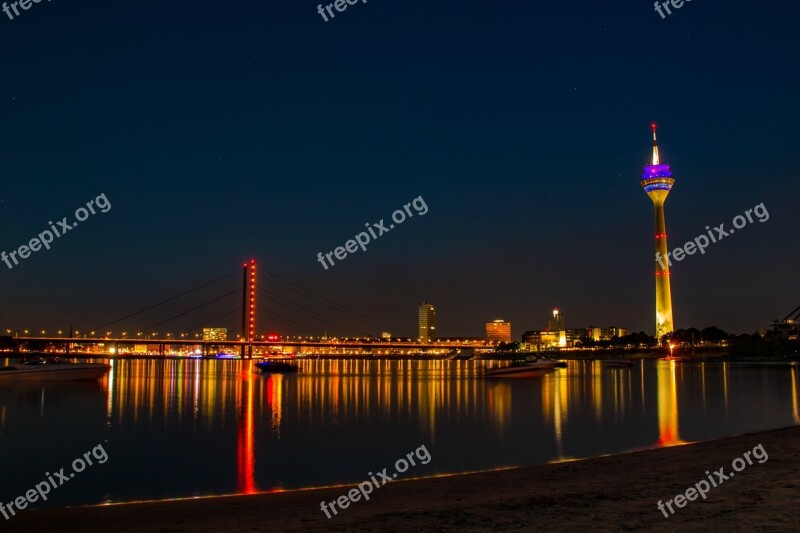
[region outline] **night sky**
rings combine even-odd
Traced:
[[[112,205],[11,269],[0,263],[0,328],[92,328],[236,270],[252,256],[264,269],[389,325],[397,333],[415,333],[417,307],[424,299],[437,305],[440,336],[483,335],[483,322],[500,317],[512,321],[514,338],[527,329],[543,329],[554,305],[564,310],[568,327],[615,325],[654,333],[653,206],[638,183],[651,151],[650,122],[658,122],[662,161],[670,165],[677,182],[666,204],[670,250],[763,202],[771,216],[672,266],[672,291],[676,328],[715,325],[734,332],[753,332],[800,305],[797,215],[800,76],[796,26],[800,10],[797,2],[691,1],[662,21],[650,2],[437,2],[376,0],[355,4],[325,23],[313,2],[112,2],[55,0],[34,4],[12,21],[0,11],[3,82],[0,86],[0,250],[12,251],[103,192]],[[345,320],[282,288],[265,288],[331,317],[323,321],[262,298],[259,303],[291,323],[260,316],[258,329],[292,334],[354,334],[334,322]],[[429,213],[414,216],[326,271],[317,260],[360,232],[422,195]],[[129,331],[145,327],[237,288],[237,276],[120,325]],[[238,330],[237,294],[158,328],[179,332],[231,311],[213,324]]]

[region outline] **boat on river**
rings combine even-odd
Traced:
[[[295,365],[281,361],[276,361],[266,360],[256,363],[255,366],[263,373],[294,373],[299,371],[299,368]]]
[[[537,360],[540,362],[547,362],[552,363],[554,364],[556,368],[567,368],[568,366],[567,362],[565,361],[557,360],[546,358],[541,358]]]
[[[551,360],[539,360],[541,361],[513,363],[509,366],[505,367],[488,369],[485,373],[485,377],[538,377],[559,367],[559,362]]]
[[[104,377],[111,369],[111,365],[99,363],[70,363],[56,360],[54,361],[42,359],[0,367],[0,382],[31,381],[95,381]]]

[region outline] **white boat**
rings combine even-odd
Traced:
[[[37,360],[29,362],[0,367],[0,382],[29,381],[57,381],[98,380],[105,376],[111,369],[111,365],[99,363],[79,363],[53,362],[42,360]]]
[[[485,377],[532,377],[539,376],[558,367],[560,362],[549,360],[547,361],[528,362],[517,364],[513,364],[507,367],[495,368],[486,370]]]
[[[567,362],[566,361],[556,360],[548,358],[543,358],[538,360],[538,362],[545,362],[554,363],[555,368],[567,368],[568,366]]]

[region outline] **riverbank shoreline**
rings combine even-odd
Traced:
[[[588,459],[476,473],[392,482],[374,492],[370,501],[358,501],[329,520],[320,508],[321,501],[332,502],[355,485],[262,494],[58,509],[28,510],[2,523],[7,531],[119,531],[128,532],[251,531],[268,529],[282,531],[379,531],[440,530],[449,531],[626,529],[664,531],[704,528],[746,530],[791,530],[800,519],[797,497],[800,487],[800,425],[792,427],[684,445],[631,452]],[[706,477],[703,473],[724,467],[730,472],[732,461],[761,444],[769,456],[764,463],[756,462],[708,493],[707,499],[694,501],[667,518],[657,508],[658,500],[667,501]]]

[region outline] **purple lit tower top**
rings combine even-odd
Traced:
[[[664,164],[660,164],[656,135],[656,124],[652,124],[653,136],[653,151],[652,164],[645,167],[641,183],[646,193],[657,190],[670,191],[675,181],[671,176],[670,167]]]

